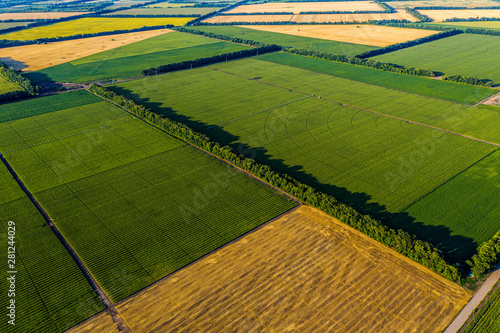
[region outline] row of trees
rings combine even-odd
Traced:
[[[198,22],[191,25],[196,26],[210,26],[241,25],[348,25],[369,24],[373,24],[379,22],[383,24],[396,23],[411,23],[406,20],[382,20],[380,21],[349,21],[327,22],[296,22],[284,21],[262,22],[249,22],[245,21],[235,22],[224,22],[214,23]]]
[[[482,86],[491,87],[494,83],[493,81],[489,80],[481,80],[476,77],[470,76],[463,76],[458,74],[456,75],[446,75],[441,78],[445,80],[458,83],[463,83],[471,85],[478,85]]]
[[[452,18],[446,19],[442,22],[470,22],[489,21],[500,21],[500,18],[494,17],[480,17],[482,18],[477,17],[475,18]]]
[[[286,47],[282,50],[288,53],[311,57],[323,60],[339,62],[361,66],[373,68],[385,71],[416,76],[435,77],[436,73],[430,70],[413,68],[414,67],[407,68],[394,64],[381,62],[373,60],[368,60],[357,57],[351,57],[324,52]]]
[[[482,244],[477,248],[477,253],[471,258],[473,259],[467,261],[467,264],[471,267],[471,271],[474,277],[480,278],[490,271],[495,268],[500,261],[500,232],[497,232],[493,237],[493,238],[487,241]]]
[[[238,16],[257,15],[294,15],[294,13],[292,12],[264,12],[244,13],[226,12],[222,12],[217,15],[219,16]]]
[[[69,36],[61,37],[45,38],[41,38],[33,40],[0,40],[0,48],[34,44],[39,44],[51,42],[57,42],[67,40],[79,39],[110,35],[117,34],[121,34],[135,32],[150,30],[164,29],[169,28],[173,28],[173,25],[164,25],[160,26],[156,26],[144,27],[134,29],[122,30],[116,30],[112,31],[102,32],[87,34],[80,34]]]
[[[500,6],[489,6],[491,7],[485,6],[476,7],[446,6],[421,6],[417,7],[414,7],[415,10],[467,10],[488,9],[500,9]]]
[[[227,53],[210,57],[203,58],[164,65],[161,65],[155,68],[146,69],[142,71],[142,75],[154,75],[160,73],[168,72],[183,69],[187,69],[218,62],[226,61],[245,57],[254,56],[260,54],[277,51],[281,49],[279,46],[272,44],[267,44],[267,45],[260,47],[252,49],[242,50],[235,52]]]
[[[463,31],[466,33],[475,34],[489,35],[496,36],[500,36],[500,30],[493,30],[477,28],[467,28]]]
[[[10,68],[8,68],[5,64],[0,62],[0,75],[9,80],[15,83],[24,89],[21,90],[0,94],[0,102],[9,101],[20,99],[24,98],[38,94],[38,87],[32,84],[32,82],[14,70]]]
[[[421,22],[431,22],[432,20],[428,17],[410,8],[406,8],[405,10],[411,15],[418,19]]]
[[[382,224],[378,221],[366,215],[362,215],[353,208],[338,201],[334,197],[318,191],[311,187],[302,183],[286,174],[273,170],[267,165],[263,165],[238,153],[228,146],[222,146],[205,135],[196,132],[187,126],[173,121],[151,111],[145,107],[123,97],[98,85],[93,84],[89,87],[89,91],[110,101],[144,119],[170,134],[219,158],[223,159],[240,168],[249,172],[270,184],[306,203],[323,211],[400,253],[420,263],[447,278],[453,281],[460,281],[460,275],[457,268],[447,263],[440,251],[434,248],[431,244],[418,239],[404,231],[392,229]]]
[[[390,27],[410,28],[428,30],[446,31],[456,29],[453,27],[442,26],[436,25],[426,25],[411,23],[390,23],[376,22],[372,24],[374,24],[392,26]]]
[[[368,51],[356,56],[360,58],[366,58],[388,53],[418,45],[429,42],[448,37],[456,35],[463,33],[464,32],[460,30],[455,29],[449,30],[436,34],[414,40],[409,41],[402,43],[395,44],[385,47]]]

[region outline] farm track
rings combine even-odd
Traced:
[[[282,86],[275,84],[269,83],[261,80],[248,77],[208,66],[205,67],[210,69],[228,74],[233,75],[253,81],[259,82],[268,85],[288,90],[294,92],[309,96],[311,96],[330,102],[343,106],[349,107],[381,116],[407,122],[407,123],[421,126],[441,131],[459,136],[468,139],[484,143],[498,147],[500,147],[500,143],[491,142],[455,132],[422,123],[417,122],[407,119],[389,115],[382,113],[347,104],[333,100],[314,95],[301,91],[292,89]]]
[[[500,97],[500,92],[496,94],[488,97],[479,102],[472,106],[475,107],[479,105],[482,104],[489,105],[485,103],[490,100],[494,100],[495,98]]]
[[[493,290],[493,288],[500,279],[500,267],[497,268],[488,278],[481,287],[474,295],[473,297],[443,333],[460,333],[464,331],[467,323],[474,319],[474,314],[476,307],[478,310],[486,303],[489,298],[488,293]]]
[[[23,182],[9,163],[3,154],[0,154],[0,158],[11,174],[20,187],[43,217],[53,232],[71,256],[94,291],[100,300],[107,308],[107,312],[112,318],[113,322],[115,322],[120,332],[126,332],[124,333],[132,332],[123,319],[118,313],[115,307],[101,287],[99,285],[76,252],[67,241],[55,225],[50,217],[33,195],[27,188]]]

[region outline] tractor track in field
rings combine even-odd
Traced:
[[[409,119],[402,118],[370,110],[329,99],[314,95],[301,91],[292,89],[282,86],[275,84],[270,83],[256,79],[233,73],[219,69],[210,66],[206,66],[206,68],[232,75],[247,79],[253,81],[259,82],[268,85],[276,87],[301,94],[311,96],[329,102],[363,111],[367,112],[381,116],[398,120],[403,121],[408,123],[433,129],[448,133],[472,140],[484,143],[498,147],[500,147],[500,143],[491,142],[455,132],[437,127],[409,120]]]
[[[128,333],[132,332],[118,312],[111,301],[92,275],[76,252],[61,233],[48,214],[25,185],[7,160],[4,155],[0,153],[0,158],[3,163],[11,174],[13,178],[18,184],[21,189],[26,195],[45,220],[47,224],[73,259],[101,302],[106,306],[106,310],[116,324],[119,331],[122,332]]]

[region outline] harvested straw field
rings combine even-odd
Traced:
[[[332,11],[343,11],[347,12],[360,11],[384,11],[379,5],[372,1],[346,1],[344,2],[274,2],[261,4],[245,5],[239,6],[228,11],[228,13],[263,13],[286,12],[292,12],[295,14],[299,14],[302,12],[321,11],[325,12]]]
[[[182,330],[188,332],[283,332],[287,331],[306,332],[441,332],[469,299],[467,292],[460,287],[315,209],[302,206],[252,233],[117,304],[118,311],[133,332],[176,332]]]
[[[363,22],[383,20],[406,20],[416,22],[417,19],[405,11],[397,11],[397,13],[384,13],[376,14],[378,13],[366,14],[318,14],[300,15],[296,15],[292,18],[291,22],[302,23],[315,22],[319,23],[332,22]]]
[[[0,20],[27,20],[48,19],[56,19],[85,14],[85,12],[34,12],[30,13],[0,13]]]
[[[492,18],[500,18],[500,9],[471,9],[469,10],[418,10],[419,13],[428,17],[437,22],[443,21],[447,19],[458,18],[464,19],[471,18],[481,18],[485,17]]]
[[[467,7],[471,8],[476,7],[488,7],[499,6],[499,2],[495,0],[466,0],[468,1],[460,0],[411,0],[409,1],[390,1],[389,5],[394,8],[399,8],[403,9],[409,7],[409,8],[422,7],[438,6],[445,7]]]
[[[250,23],[275,22],[284,22],[307,23],[316,22],[314,23],[341,22],[364,22],[380,20],[401,20],[405,19],[416,23],[417,19],[405,11],[399,11],[396,13],[389,13],[357,14],[315,14],[293,15],[240,15],[218,16],[212,17],[203,21],[206,23],[233,23],[246,22]]]
[[[373,25],[310,25],[300,26],[300,30],[295,25],[252,25],[243,27],[256,30],[272,32],[319,39],[330,40],[352,43],[384,47],[392,44],[399,43],[424,37],[437,33],[437,31],[401,28]]]
[[[105,311],[100,313],[69,330],[65,333],[84,333],[97,332],[114,333],[118,333],[122,332],[118,329],[118,325],[113,320],[110,314]]]
[[[162,29],[160,30],[155,30],[105,36],[82,39],[69,40],[65,41],[45,44],[36,44],[2,49],[2,53],[0,57],[0,61],[19,70],[28,71],[36,71],[53,66],[68,62],[98,53],[167,33],[173,30]]]

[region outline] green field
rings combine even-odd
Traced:
[[[30,23],[33,23],[33,21],[29,22],[14,22],[0,23],[0,30],[2,29],[13,28],[11,27],[25,26]],[[0,39],[2,39],[1,37]]]
[[[186,28],[207,32],[250,40],[266,43],[292,47],[301,49],[305,49],[331,53],[352,56],[374,49],[379,48],[374,46],[347,43],[335,41],[312,38],[256,30],[227,25],[225,26],[202,26],[188,27]]]
[[[415,76],[393,73],[366,67],[357,66],[341,63],[328,61],[284,53],[270,53],[258,57],[258,59],[326,74],[397,90],[429,97],[442,99],[460,103],[467,103],[474,104],[498,92],[497,90],[482,87],[451,83],[451,82]]]
[[[449,75],[458,74],[466,76],[474,76],[480,79],[488,79],[500,84],[500,64],[498,55],[500,51],[500,37],[494,36],[470,34],[462,34],[422,44],[371,58],[370,59],[411,67],[423,68],[442,72]]]
[[[15,83],[10,80],[4,76],[0,73],[0,95],[3,94],[10,92],[24,90],[22,87]]]
[[[433,24],[431,23],[427,23],[424,25],[430,25],[443,26],[452,27],[457,29],[472,28],[478,28],[492,30],[499,30],[500,28],[500,21],[478,21],[474,22],[442,22]]]
[[[116,92],[126,94],[166,116],[185,123],[224,144],[229,144],[242,153],[291,175],[308,184],[333,195],[363,212],[379,217],[387,217],[387,212],[400,213],[440,185],[477,162],[497,147],[425,127],[371,113],[360,109],[369,103],[374,108],[399,110],[412,119],[422,117],[431,122],[446,124],[451,119],[458,121],[453,113],[481,112],[460,105],[404,93],[339,78],[251,59],[216,64],[221,71],[205,68],[173,73],[119,84],[113,88]],[[457,245],[457,251],[468,255],[474,252],[477,240],[472,233],[463,235],[466,241]],[[498,136],[497,126],[485,127],[483,122],[478,122],[478,131]],[[443,227],[423,229],[420,234],[424,239]],[[499,229],[500,220],[474,220]],[[497,112],[484,110],[489,119],[499,121]],[[355,106],[340,105],[331,101],[315,98],[312,94]],[[444,243],[454,235],[442,233]],[[465,213],[468,207],[457,207],[456,211]],[[308,94],[300,94],[289,89],[304,91]],[[451,112],[441,118],[437,113]],[[413,110],[405,107],[413,104],[417,105]],[[405,222],[412,219],[404,213]],[[438,224],[431,218],[429,225]],[[249,79],[231,74],[246,75]],[[463,128],[470,128],[464,121]]]
[[[186,8],[136,8],[118,11],[106,14],[107,15],[205,15],[212,12],[217,11],[223,7],[188,7]]]
[[[183,25],[194,18],[177,17],[167,18],[118,18],[96,17],[88,17],[75,20],[67,21],[44,26],[37,27],[1,35],[2,39],[13,40],[32,40],[42,38],[50,38],[70,36],[81,34],[91,34],[119,30],[124,30],[137,29],[146,26]]]
[[[86,57],[80,59],[27,74],[28,78],[34,81],[81,82],[135,77],[140,76],[141,70],[167,64],[228,53],[251,48],[246,46],[217,40],[201,36],[176,32],[172,32]]]
[[[409,230],[416,234],[421,225],[445,225],[454,237],[454,243],[442,244],[443,249],[448,247],[450,252],[459,247],[459,243],[464,241],[463,236],[469,237],[475,240],[478,245],[490,239],[500,228],[500,150],[496,151],[456,176],[404,211],[414,219],[417,224],[408,225]],[[393,227],[406,223],[398,218],[389,222]],[[436,243],[440,242],[440,234],[436,233],[431,240]]]
[[[42,216],[14,180],[3,163],[0,163],[0,251],[6,258],[0,262],[0,268],[3,272],[0,287],[3,292],[0,295],[1,308],[0,313],[3,319],[0,323],[0,332],[62,332],[98,312],[104,308],[74,261],[45,222]],[[13,271],[8,266],[7,260],[9,221],[13,221],[15,225],[15,238],[16,256],[15,263],[16,289],[15,298],[8,297],[9,285],[6,278],[10,275],[6,271]],[[7,306],[12,298],[16,300],[16,326],[8,325]]]
[[[500,332],[500,288],[497,288],[485,304],[481,309],[476,315],[474,319],[464,328],[463,333],[496,333]]]
[[[0,150],[47,212],[111,299],[117,301],[139,290],[296,205],[279,194],[242,173],[166,134],[107,102],[102,101],[11,121],[0,124],[1,140]]]

